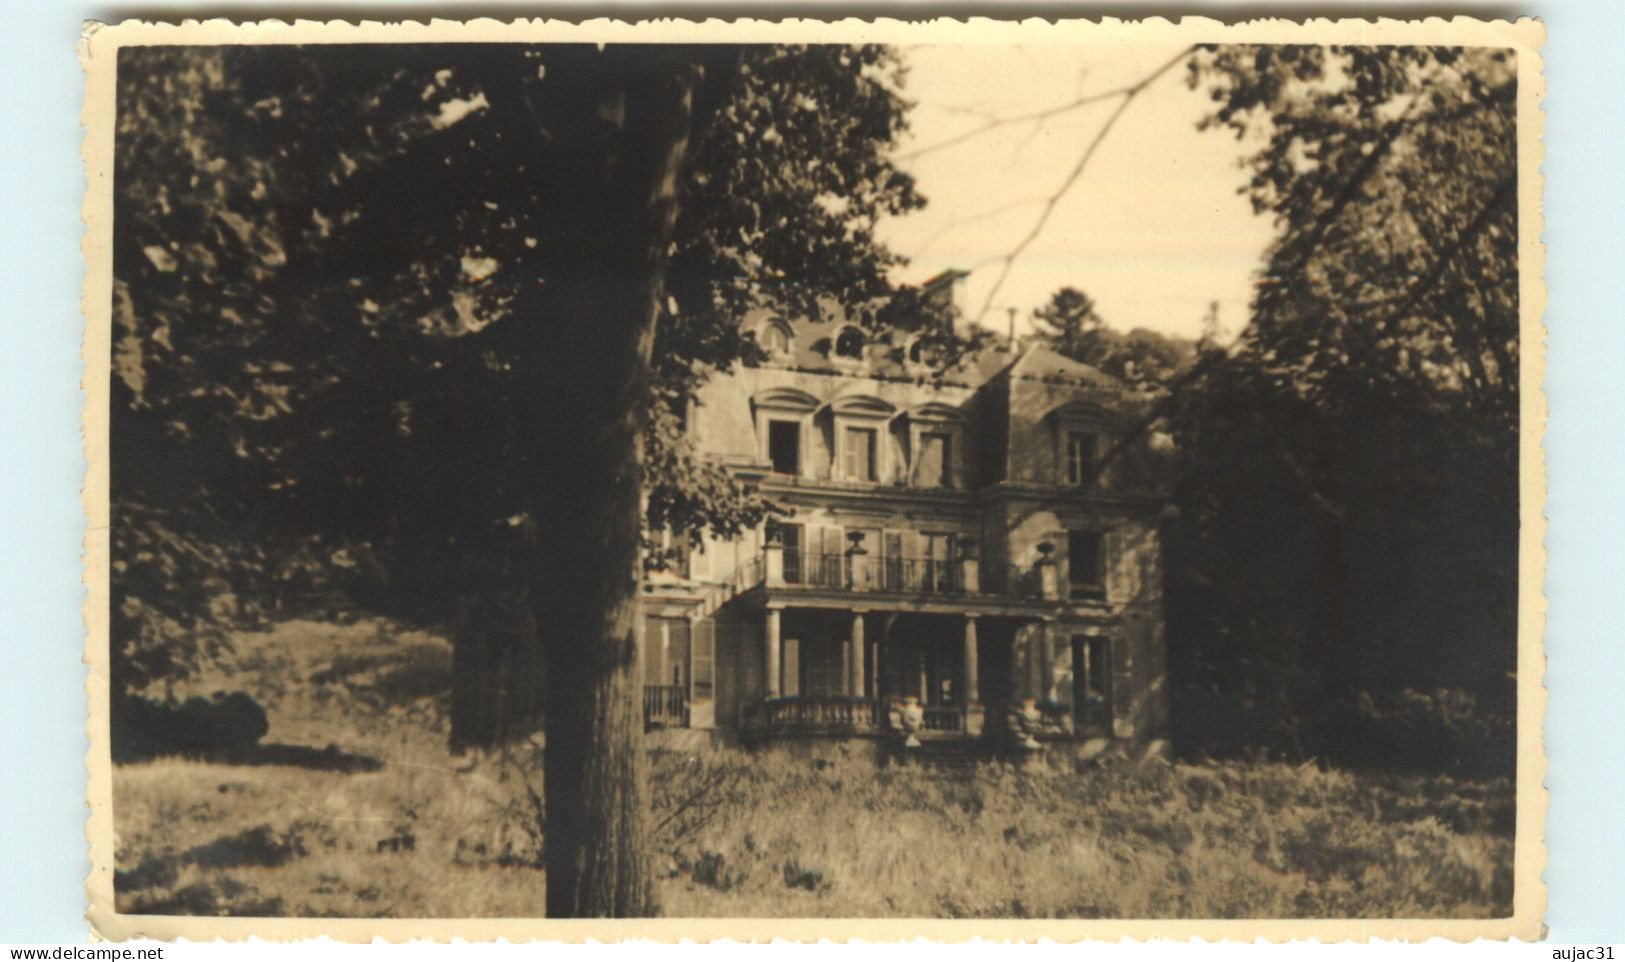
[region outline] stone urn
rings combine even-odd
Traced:
[[[1021,747],[1028,750],[1037,750],[1041,748],[1036,737],[1042,729],[1043,717],[1034,697],[1023,698],[1021,705],[1010,712],[1010,726]]]
[[[917,696],[904,696],[902,704],[895,712],[896,724],[904,736],[904,748],[918,748],[921,744],[917,734],[924,728],[925,711]]]

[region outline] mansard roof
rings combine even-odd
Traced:
[[[1126,391],[1127,387],[1122,381],[1094,367],[1067,357],[1046,346],[1035,344],[1025,349],[1011,367],[1012,377],[1018,379],[1076,383],[1082,385]]]
[[[907,361],[906,349],[916,332],[863,328],[832,298],[821,302],[818,317],[787,318],[780,312],[761,307],[748,314],[744,326],[752,331],[772,322],[794,331],[790,352],[770,358],[768,365],[851,377],[917,381],[927,376],[919,364]],[[1134,389],[1103,371],[1067,357],[1046,346],[1032,343],[1015,352],[1001,343],[968,355],[944,375],[945,382],[976,389],[1005,374],[1009,382],[1039,382],[1058,385],[1073,385],[1098,398],[1104,395],[1134,396]],[[868,340],[862,359],[837,356],[834,342],[844,328],[858,325]]]

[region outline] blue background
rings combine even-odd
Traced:
[[[539,7],[439,4],[340,5],[198,4],[95,5],[55,0],[12,0],[0,9],[0,139],[0,487],[0,839],[0,942],[83,942],[82,882],[87,870],[83,832],[84,718],[78,493],[84,467],[79,439],[81,167],[78,151],[82,77],[73,51],[81,20],[210,15],[238,18],[367,16],[401,18],[534,15]],[[1565,1],[1519,5],[1251,4],[980,5],[719,3],[677,8],[687,15],[957,14],[1133,15],[1137,14],[1415,16],[1423,13],[1539,16],[1547,22],[1546,239],[1548,246],[1548,433],[1548,710],[1550,939],[1555,942],[1625,941],[1625,767],[1622,762],[1625,651],[1616,634],[1625,580],[1619,496],[1625,491],[1625,439],[1620,384],[1625,374],[1625,258],[1620,239],[1625,188],[1625,87],[1617,6]],[[642,17],[671,6],[554,4],[549,10],[572,18],[607,12]]]

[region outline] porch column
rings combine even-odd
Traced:
[[[856,610],[853,614],[851,634],[852,655],[850,662],[849,694],[855,697],[862,697],[865,693],[865,679],[866,653],[864,631],[864,612]]]
[[[766,612],[764,638],[764,698],[773,698],[778,696],[780,689],[780,609],[775,607],[767,607]]]
[[[877,637],[871,647],[869,667],[869,676],[873,681],[874,690],[873,697],[878,700],[882,694],[880,689],[882,648],[882,640],[886,635],[886,631],[883,627],[881,635]]]
[[[777,533],[770,535],[770,540],[763,546],[763,576],[766,587],[781,587],[785,584],[784,577],[784,549]]]
[[[979,703],[979,674],[977,640],[977,616],[968,614],[965,618],[963,655],[965,688],[964,699],[966,703]]]

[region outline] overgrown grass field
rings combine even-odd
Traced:
[[[812,750],[655,752],[650,803],[662,910],[672,916],[1119,917],[1487,917],[1511,913],[1513,806],[1510,783],[1359,774],[1275,763],[1174,764],[1105,759],[1076,770],[1019,770],[995,764],[953,772],[878,766],[863,748],[829,744]],[[114,775],[118,910],[133,913],[403,917],[540,915],[542,908],[540,746],[529,743],[498,753],[453,757],[445,746],[451,648],[443,638],[386,623],[291,621],[237,639],[236,653],[182,693],[244,690],[266,706],[271,724],[264,750],[231,763],[171,758],[118,765]]]

